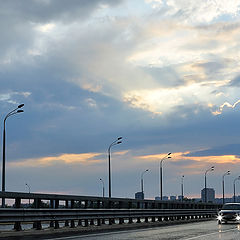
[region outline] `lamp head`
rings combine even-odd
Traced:
[[[230,171],[228,169],[227,174],[228,175],[230,175]]]
[[[22,110],[17,110],[17,113],[21,113],[25,111]]]
[[[214,166],[212,166],[211,169],[211,171],[214,171]]]
[[[171,152],[169,152],[168,155],[171,155]]]
[[[22,104],[18,105],[18,108],[22,108],[24,105],[25,104]]]
[[[121,140],[122,138],[123,137],[118,137],[117,141],[118,140]]]
[[[118,141],[117,144],[121,144],[122,142],[123,141]]]
[[[171,156],[168,156],[168,158],[171,158]]]

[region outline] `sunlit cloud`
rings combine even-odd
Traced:
[[[181,166],[182,170],[182,171],[187,172],[192,175],[197,174],[201,174],[204,170],[206,168],[210,166],[215,164],[218,165],[218,170],[224,169],[226,165],[234,167],[232,166],[237,165],[240,159],[239,156],[233,155],[225,155],[217,156],[213,155],[205,156],[189,156],[187,155],[191,153],[188,151],[184,152],[178,152],[174,153],[171,155],[171,159],[168,159],[168,162],[176,166]],[[141,161],[154,161],[159,162],[167,156],[167,153],[163,154],[158,154],[139,156],[135,157]]]
[[[55,156],[30,159],[26,159],[21,161],[8,163],[10,167],[34,167],[39,166],[43,167],[50,166],[57,163],[66,164],[77,164],[88,165],[95,164],[102,160],[101,157],[101,153],[83,153],[81,154],[62,154],[58,156]]]
[[[91,165],[98,164],[102,162],[106,161],[107,158],[105,153],[82,153],[78,154],[68,153],[64,153],[66,154],[61,154],[57,156],[49,156],[38,158],[25,159],[13,162],[8,163],[10,167],[37,167],[35,166],[47,167],[56,164],[60,164],[73,165],[77,164],[84,165]],[[114,156],[121,156],[126,155],[129,151],[130,150],[126,150],[122,151],[118,151],[114,152]]]
[[[37,30],[43,33],[45,33],[49,32],[55,28],[53,27],[57,26],[53,23],[46,23],[48,24],[41,25],[36,27]]]
[[[215,115],[219,115],[222,114],[222,113],[224,109],[225,108],[229,108],[234,109],[240,102],[240,100],[239,100],[233,104],[231,104],[227,102],[223,103],[219,108],[218,110],[211,112]]]
[[[208,83],[202,82],[204,83],[194,83],[190,85],[187,85],[174,88],[165,88],[159,89],[131,91],[126,93],[124,96],[124,101],[134,108],[139,108],[150,112],[158,115],[160,114],[172,112],[179,106],[185,106],[193,104],[201,106],[205,108],[209,108],[209,106],[213,106],[209,102],[216,102],[216,96],[212,93],[215,86],[215,82]]]

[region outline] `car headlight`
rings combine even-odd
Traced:
[[[236,217],[237,222],[238,221],[240,221],[240,216],[238,214]]]
[[[222,220],[222,216],[220,214],[219,216],[218,214],[217,219],[221,221]],[[239,219],[240,219],[240,218],[239,217]]]

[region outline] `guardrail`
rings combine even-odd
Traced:
[[[14,199],[16,208],[22,208],[22,200],[33,200],[32,207],[37,208],[43,207],[54,208],[64,207],[65,208],[92,208],[96,209],[103,208],[111,209],[112,208],[117,209],[128,208],[126,209],[134,208],[141,209],[139,208],[150,209],[218,209],[222,207],[222,204],[207,203],[184,201],[171,201],[149,200],[144,200],[125,198],[114,198],[87,196],[68,195],[50,194],[32,193],[10,192],[0,192],[0,198],[10,199]]]
[[[145,222],[152,221],[163,221],[200,218],[209,218],[214,216],[217,214],[217,210],[222,206],[218,204],[171,201],[166,201],[144,200],[120,198],[107,198],[87,196],[64,195],[52,194],[29,193],[9,192],[0,192],[0,198],[4,198],[5,200],[14,199],[14,208],[0,208],[0,223],[14,223],[14,229],[18,231],[22,229],[21,223],[28,222],[33,223],[33,228],[40,230],[42,227],[42,222],[49,222],[49,227],[59,228],[59,222],[64,221],[65,226],[75,227],[75,221],[78,221],[78,225],[82,226],[108,224],[110,225],[117,222],[121,225],[125,220],[129,223],[135,222],[140,223],[143,218]],[[32,202],[30,205],[22,204],[24,199],[26,201],[27,199]]]
[[[110,225],[117,222],[120,224],[124,223],[126,219],[129,224],[134,222],[141,223],[141,219],[144,219],[144,222],[167,221],[180,220],[191,219],[206,218],[210,218],[216,215],[217,211],[215,210],[190,210],[176,209],[172,210],[166,209],[167,210],[151,209],[146,210],[144,209],[76,209],[6,209],[0,209],[0,223],[14,223],[14,229],[18,231],[22,230],[21,223],[26,222],[33,222],[33,227],[40,231],[42,228],[42,222],[49,222],[49,227],[59,228],[59,221],[65,221],[65,226],[69,226],[69,221],[71,229],[75,227],[75,221],[78,220],[78,226],[99,225],[108,223]]]

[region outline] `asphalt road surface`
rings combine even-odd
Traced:
[[[51,238],[51,240],[80,240],[84,239],[89,240],[128,240],[137,239],[144,240],[142,239],[153,240],[179,240],[177,239],[186,240],[219,240],[217,239],[226,240],[240,240],[240,224],[228,224],[218,225],[216,220],[213,221],[199,222],[184,224],[168,226],[164,226],[153,228],[113,232],[103,233],[97,233],[85,235],[81,235],[69,237]]]

